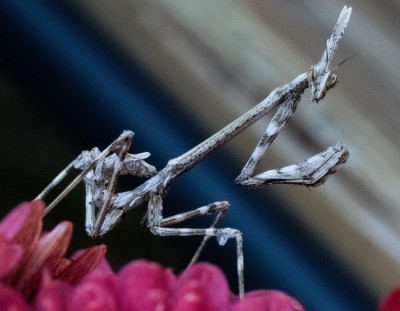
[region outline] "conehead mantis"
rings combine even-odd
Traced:
[[[260,103],[210,137],[182,155],[168,161],[165,167],[159,171],[145,161],[149,157],[149,153],[133,154],[128,153],[134,134],[130,131],[125,131],[102,152],[95,148],[90,151],[84,151],[65,168],[35,199],[42,199],[67,175],[74,169],[82,170],[74,180],[46,207],[45,214],[49,212],[79,183],[83,180],[86,188],[86,232],[93,238],[104,235],[115,227],[126,213],[143,206],[146,210],[142,224],[154,234],[162,236],[205,236],[191,262],[195,262],[206,243],[211,237],[215,237],[220,245],[224,245],[229,238],[235,238],[237,247],[237,266],[240,298],[244,296],[242,236],[239,230],[231,228],[217,228],[218,224],[231,205],[226,201],[217,202],[166,218],[163,217],[163,201],[170,186],[176,178],[192,169],[211,153],[235,137],[273,109],[277,109],[264,134],[235,182],[246,187],[259,187],[270,184],[298,184],[313,187],[320,185],[346,161],[349,155],[347,148],[339,143],[299,163],[254,175],[254,170],[270,145],[290,119],[297,107],[303,93],[307,88],[311,88],[312,101],[318,102],[323,99],[328,91],[337,84],[338,80],[333,65],[333,58],[351,15],[352,9],[345,6],[341,12],[321,58],[318,63],[310,67],[309,71],[301,74],[288,83],[275,89]],[[216,213],[215,220],[209,228],[177,228],[173,226],[194,217]],[[147,180],[133,190],[116,193],[116,186],[119,176],[128,174],[142,177]]]

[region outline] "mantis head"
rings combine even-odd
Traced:
[[[326,48],[319,62],[315,65],[310,67],[308,74],[308,78],[311,90],[312,100],[318,103],[318,101],[324,98],[328,90],[336,86],[338,82],[338,78],[334,71],[352,57],[347,58],[334,68],[333,65],[333,57],[338,45],[340,39],[343,35],[351,15],[352,9],[345,6],[342,10],[331,36],[326,43]]]
[[[320,61],[317,65],[311,66],[308,72],[308,78],[310,85],[312,102],[313,100],[317,103],[325,97],[326,93],[337,85],[339,81],[338,77],[335,72],[341,65],[350,59],[355,56],[348,57],[333,68],[331,68],[331,62],[328,61],[328,54],[326,49],[326,61],[324,62]]]
[[[310,85],[311,90],[311,94],[312,100],[318,103],[318,101],[324,98],[328,90],[336,86],[339,81],[338,77],[334,72],[334,70],[323,71],[323,72],[319,74],[315,67],[311,66],[308,72],[308,77]]]

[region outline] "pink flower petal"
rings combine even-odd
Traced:
[[[31,310],[24,300],[24,299],[21,294],[13,289],[7,287],[1,284],[0,285],[0,310],[9,311],[27,311]]]
[[[59,265],[66,253],[70,243],[72,235],[73,229],[73,225],[69,222],[65,221],[58,224],[52,231],[41,236],[38,243],[37,249],[37,253],[41,254],[40,256],[45,259],[45,264],[46,268],[50,271],[51,275],[55,275],[55,271],[59,268]]]
[[[107,290],[111,293],[116,293],[117,289],[117,277],[112,271],[109,265],[106,261],[107,260],[102,260],[102,261],[96,268],[96,269],[86,276],[84,278],[80,283],[80,284],[89,283],[95,283]]]
[[[116,298],[116,284],[117,278],[104,258],[101,263],[94,271],[89,274],[75,287],[68,306],[68,310],[73,311],[77,310],[94,311],[118,310],[118,306]],[[79,256],[83,255],[84,252],[79,252]]]
[[[51,232],[44,235],[39,241],[28,261],[26,261],[19,272],[19,276],[14,285],[15,287],[20,289],[23,294],[28,297],[36,291],[41,277],[41,271],[46,264],[48,265],[48,269],[52,272],[54,271],[57,264],[61,259],[65,252],[69,244],[72,233],[72,224],[69,222],[60,222]]]
[[[105,258],[104,257],[101,261],[95,268],[91,274],[91,276],[94,272],[105,273],[113,273],[113,271],[111,267]],[[80,251],[76,251],[71,257],[72,260],[75,260],[82,256],[86,250],[78,250]]]
[[[42,220],[44,208],[44,205],[42,201],[35,201],[30,203],[24,203],[20,205],[9,214],[0,224],[0,231],[4,233],[5,232],[6,237],[23,248],[23,256],[20,261],[18,269],[6,277],[5,282],[6,284],[11,285],[18,283],[20,277],[25,265],[31,258],[32,254],[36,247],[37,243],[42,227]]]
[[[113,272],[109,264],[106,259],[103,259],[100,263],[91,274],[92,275],[96,274],[97,273],[106,273],[113,274]]]
[[[379,307],[379,311],[400,311],[400,288],[396,288],[380,303]]]
[[[84,251],[79,257],[72,261],[70,265],[64,269],[58,277],[60,279],[68,282],[72,284],[76,284],[81,280],[88,274],[92,272],[99,264],[104,258],[106,251],[106,245],[98,245],[90,248]]]
[[[230,290],[226,278],[220,269],[213,265],[205,263],[199,263],[184,271],[182,275],[179,278],[175,291],[175,305],[173,309],[175,311],[182,311],[186,310],[197,311],[216,311],[227,310],[230,305]]]
[[[22,247],[9,241],[0,233],[0,278],[10,273],[16,268],[23,254],[23,250]]]
[[[42,228],[42,219],[45,206],[42,201],[32,201],[34,202],[22,203],[16,208],[8,215],[3,220],[0,225],[0,230],[6,234],[7,238],[13,239],[14,241],[23,245],[29,245],[38,238]]]
[[[89,311],[111,311],[118,310],[116,298],[114,292],[114,288],[109,286],[107,279],[99,279],[93,279],[86,281],[81,282],[78,286],[76,286],[69,302],[67,310],[70,311],[82,310]]]
[[[233,307],[232,311],[306,311],[303,307],[298,301],[286,294],[280,291],[274,290],[258,290],[246,294],[243,301],[238,301]]]
[[[42,283],[36,296],[35,303],[35,311],[62,311],[66,310],[66,306],[69,301],[68,299],[72,289],[68,283],[57,280],[52,280],[49,273],[45,273],[41,283]]]
[[[131,311],[154,310],[166,311],[170,310],[171,298],[171,289],[174,285],[176,281],[176,277],[172,273],[170,269],[165,269],[161,266],[155,263],[151,263],[143,260],[139,260],[131,263],[122,269],[118,274],[117,287],[117,291],[120,309],[122,311]]]

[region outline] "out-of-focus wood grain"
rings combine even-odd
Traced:
[[[346,166],[322,187],[310,192],[306,189],[278,187],[274,189],[287,204],[292,213],[311,228],[330,247],[377,293],[381,293],[400,281],[400,179],[400,135],[398,135],[400,123],[400,19],[400,5],[395,1],[376,2],[372,1],[245,1],[179,0],[173,1],[81,0],[75,2],[108,33],[115,42],[137,58],[163,85],[180,98],[182,103],[211,134],[263,99],[274,88],[289,81],[318,61],[341,9],[345,4],[354,7],[350,22],[335,58],[337,63],[353,54],[357,55],[338,70],[340,84],[319,104],[311,103],[306,92],[293,119],[274,144],[261,166],[269,168],[299,161],[340,141],[348,145],[352,155]],[[266,124],[265,120],[258,123],[228,147],[245,162]]]

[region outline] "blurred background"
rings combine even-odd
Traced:
[[[172,187],[165,201],[165,215],[170,215],[198,207],[214,201],[228,200],[232,206],[221,225],[242,230],[244,241],[246,289],[273,288],[283,290],[297,298],[309,310],[375,310],[380,297],[400,282],[400,198],[399,185],[400,53],[400,5],[398,1],[224,1],[176,0],[164,1],[104,0],[42,1],[0,1],[1,46],[0,51],[0,123],[1,159],[0,199],[2,216],[23,200],[32,200],[80,151],[95,147],[104,148],[125,129],[135,131],[132,153],[148,151],[152,154],[148,162],[160,169],[171,159],[190,149],[261,101],[276,87],[288,82],[319,60],[332,29],[344,5],[353,6],[353,14],[335,57],[336,64],[349,56],[356,55],[337,70],[341,82],[320,104],[311,103],[308,90],[291,121],[272,146],[259,166],[259,171],[295,163],[319,152],[340,141],[349,147],[351,155],[347,164],[320,188],[278,185],[255,190],[241,189],[234,181],[266,127],[270,117],[264,118],[180,179]],[[129,214],[113,232],[98,241],[87,238],[84,229],[84,188],[81,184],[44,221],[48,230],[63,219],[74,221],[75,229],[71,251],[101,243],[109,245],[107,257],[115,271],[132,259],[141,258],[159,262],[179,273],[187,264],[202,238],[157,238],[140,228],[142,210]],[[213,240],[200,259],[219,265],[228,276],[232,291],[237,292],[235,243],[231,240],[222,248]],[[118,191],[132,189],[142,181],[124,177]],[[210,226],[212,216],[190,222],[188,226]]]

